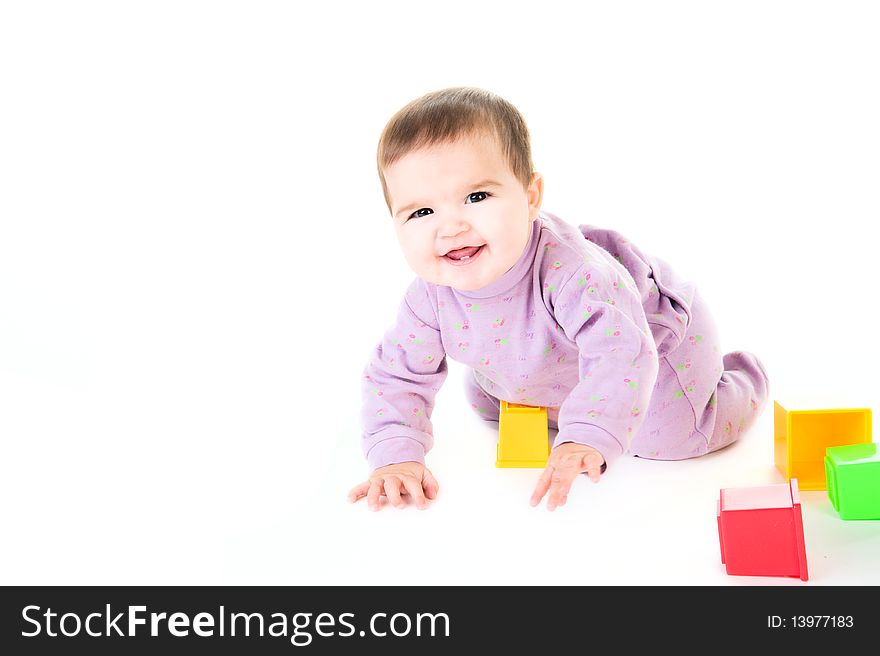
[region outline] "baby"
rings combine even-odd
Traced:
[[[548,462],[530,498],[534,507],[546,494],[549,511],[565,503],[572,483],[583,472],[594,482],[622,454],[665,460],[692,458],[720,449],[734,442],[758,417],[768,398],[768,378],[757,357],[742,351],[722,355],[711,315],[693,286],[680,280],[665,262],[644,253],[616,232],[583,225],[576,228],[541,208],[544,178],[533,169],[528,129],[519,111],[499,96],[477,88],[459,87],[432,92],[411,102],[391,118],[380,138],[377,160],[379,175],[403,255],[417,276],[407,290],[395,322],[376,349],[364,372],[362,445],[372,474],[348,493],[350,502],[366,497],[369,509],[378,510],[383,493],[394,507],[404,507],[406,495],[421,509],[438,494],[438,484],[423,462],[433,443],[431,416],[435,395],[447,375],[446,356],[469,366],[465,391],[474,410],[485,420],[498,421],[500,401],[548,408],[549,427],[558,430]]]

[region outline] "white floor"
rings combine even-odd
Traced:
[[[332,424],[318,419],[322,410],[305,408],[286,426],[280,424],[290,412],[290,401],[232,390],[226,404],[218,404],[219,387],[203,394],[168,381],[152,400],[143,397],[160,385],[150,380],[126,403],[131,391],[29,383],[24,377],[4,388],[8,418],[20,439],[8,442],[4,462],[2,514],[7,537],[0,546],[0,581],[4,584],[219,584],[586,585],[594,584],[809,585],[880,583],[880,521],[843,521],[837,517],[824,491],[801,493],[810,580],[727,576],[720,560],[715,511],[720,488],[785,482],[772,463],[772,415],[768,410],[744,440],[725,451],[695,460],[672,463],[623,458],[595,485],[580,477],[565,506],[551,512],[527,503],[540,470],[497,469],[494,465],[495,429],[472,415],[461,391],[462,368],[454,362],[434,415],[436,445],[427,462],[442,488],[427,510],[383,508],[378,513],[345,501],[346,491],[367,474],[359,446],[357,406],[342,409]]]

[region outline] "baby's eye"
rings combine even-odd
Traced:
[[[422,208],[417,210],[410,215],[410,218],[420,218],[427,215],[428,214],[419,214],[424,211],[424,212],[433,213],[433,212],[434,211],[429,208]]]
[[[474,196],[481,196],[488,197],[491,195],[487,192],[481,191],[480,192],[476,192],[469,194],[468,199],[470,199]],[[482,198],[477,201],[472,201],[475,202],[479,202],[484,199],[482,199]]]

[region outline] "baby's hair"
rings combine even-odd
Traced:
[[[396,113],[386,125],[380,138],[377,153],[377,165],[386,204],[391,212],[391,204],[383,171],[409,153],[432,145],[452,142],[460,138],[486,135],[495,138],[514,175],[527,190],[534,169],[531,154],[529,131],[522,115],[512,104],[494,93],[476,87],[453,87],[428,93],[410,102]]]

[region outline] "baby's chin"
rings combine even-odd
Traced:
[[[472,272],[465,272],[464,267],[458,275],[455,270],[448,271],[449,265],[441,264],[439,268],[430,270],[426,267],[419,270],[412,267],[415,274],[427,282],[435,285],[448,287],[457,291],[472,292],[480,290],[492,284],[502,277],[507,269],[503,270],[493,270],[498,267],[486,267],[490,269]]]

